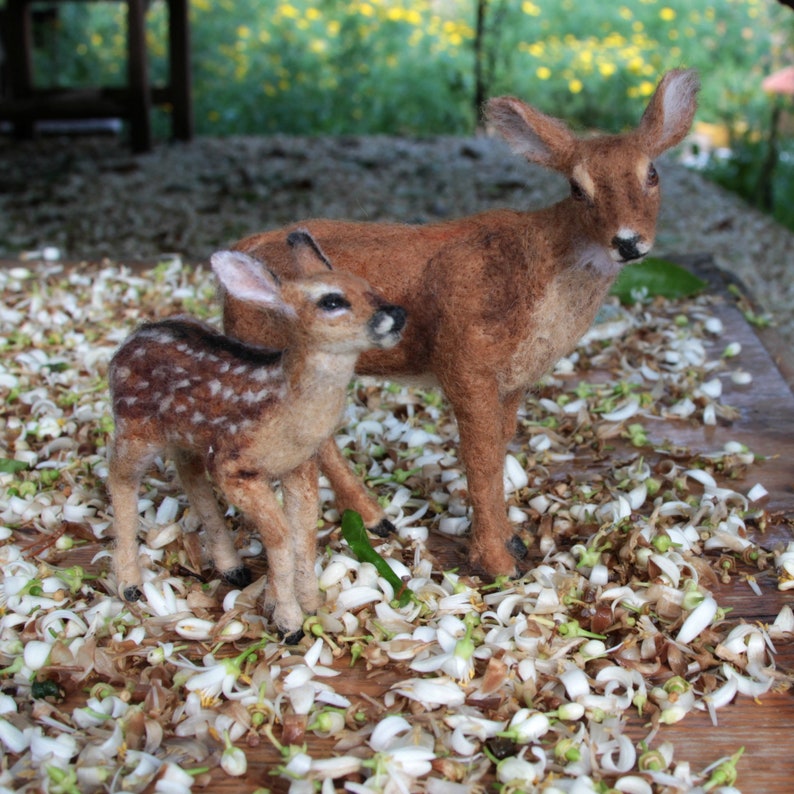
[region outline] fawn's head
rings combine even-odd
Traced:
[[[594,259],[603,269],[614,270],[623,265],[643,258],[653,244],[660,201],[659,176],[653,163],[654,158],[683,140],[693,120],[699,83],[696,73],[690,70],[674,70],[665,74],[649,102],[637,128],[622,134],[577,138],[562,121],[546,115],[513,97],[500,97],[490,100],[486,107],[487,118],[509,143],[514,152],[533,162],[560,172],[568,178],[572,190],[568,203],[570,227],[559,231],[580,243],[595,247],[608,254]]]
[[[365,280],[351,274],[335,271],[311,235],[306,230],[296,230],[286,238],[293,255],[293,271],[283,281],[268,270],[264,264],[239,251],[220,251],[211,256],[211,265],[227,295],[286,321],[290,325],[290,335],[301,344],[316,351],[338,354],[358,353],[371,348],[390,348],[400,341],[406,317],[405,309],[387,303]]]

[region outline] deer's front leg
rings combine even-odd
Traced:
[[[460,455],[466,470],[469,495],[473,515],[469,557],[471,562],[491,576],[505,575],[514,576],[518,574],[516,560],[525,557],[526,549],[507,518],[504,491],[504,465],[507,429],[511,422],[514,431],[518,399],[510,399],[503,402],[494,389],[484,387],[481,381],[473,386],[473,392],[457,388],[449,397],[457,420],[460,437]]]
[[[360,514],[367,529],[380,537],[384,537],[395,530],[394,526],[385,516],[384,512],[373,497],[368,492],[362,481],[356,476],[347,460],[332,437],[323,444],[318,453],[320,467],[328,479],[334,492],[337,504],[341,513],[343,509],[352,509]]]
[[[319,497],[318,492],[318,467],[313,459],[302,464],[282,478],[282,488],[284,500],[284,511],[288,525],[291,529],[291,538],[293,550],[295,589],[297,599],[304,612],[314,613],[320,605],[321,599],[315,570],[317,521]]]
[[[298,642],[302,634],[303,612],[297,600],[295,589],[295,562],[291,528],[267,478],[261,476],[258,470],[225,467],[216,473],[215,479],[227,498],[255,523],[266,550],[268,562],[268,579],[264,606],[266,613],[272,613],[272,620],[279,633],[289,645]]]

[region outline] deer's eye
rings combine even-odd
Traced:
[[[651,163],[648,170],[647,179],[647,185],[650,187],[656,187],[659,183],[659,175],[653,163]]]
[[[330,293],[322,296],[317,302],[317,306],[324,311],[328,311],[329,312],[342,309],[347,309],[351,307],[350,303],[342,294],[336,293]]]
[[[577,201],[588,201],[589,198],[585,190],[574,180],[570,180],[571,196]]]

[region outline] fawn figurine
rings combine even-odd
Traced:
[[[210,476],[226,498],[256,524],[267,552],[269,573],[265,604],[278,630],[290,640],[298,640],[304,614],[317,608],[319,595],[314,569],[318,498],[315,453],[339,425],[357,356],[366,349],[397,344],[406,319],[404,309],[387,303],[361,277],[334,271],[308,232],[298,229],[286,240],[292,253],[291,279],[280,282],[266,267],[242,252],[225,251],[214,254],[210,262],[224,291],[256,314],[277,317],[290,341],[281,349],[240,342],[192,318],[179,317],[143,325],[124,342],[110,362],[109,377],[116,431],[110,447],[108,485],[114,510],[117,545],[114,562],[119,592],[128,600],[139,599],[142,580],[137,543],[137,498],[141,478],[158,454],[171,454],[190,503],[207,531],[213,563],[227,581],[240,587],[250,582],[250,572],[241,564],[206,475]],[[285,505],[281,509],[271,484],[280,478]]]
[[[621,134],[577,137],[564,123],[513,97],[498,97],[487,102],[486,117],[519,156],[563,174],[570,182],[570,195],[558,203],[535,211],[493,210],[462,219],[419,226],[319,220],[303,222],[330,256],[380,290],[389,300],[406,307],[412,321],[401,343],[390,350],[363,353],[355,371],[410,383],[440,384],[455,414],[460,436],[460,455],[466,469],[472,514],[470,562],[490,575],[513,574],[526,549],[506,517],[502,476],[506,446],[515,433],[517,410],[526,393],[586,332],[615,277],[625,265],[642,259],[652,247],[660,201],[659,175],[652,160],[685,137],[695,114],[698,79],[694,71],[674,70],[662,77],[636,129]],[[343,506],[358,510],[368,527],[382,530],[389,522],[349,469],[334,444],[324,444],[319,461]],[[224,328],[240,338],[254,343],[269,332],[252,307],[227,293],[224,308]],[[278,273],[289,264],[281,230],[253,235],[236,243],[235,248],[266,260]]]

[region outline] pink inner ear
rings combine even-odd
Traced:
[[[211,261],[213,269],[222,285],[227,292],[240,300],[276,307],[283,307],[283,303],[278,286],[273,278],[263,266],[248,256],[240,252],[223,251],[212,255]]]

